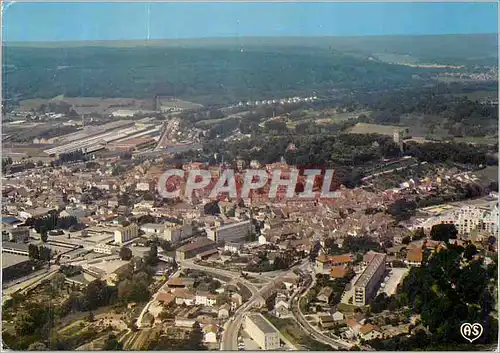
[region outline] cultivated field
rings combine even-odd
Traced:
[[[186,109],[198,109],[203,107],[203,105],[182,100],[173,98],[159,98],[159,106],[163,109],[175,108]]]
[[[397,131],[403,130],[406,128],[404,127],[388,125],[371,124],[365,123],[358,123],[347,132],[354,134],[368,134],[372,133],[384,135],[388,135],[393,136],[394,132]]]
[[[363,111],[345,112],[338,112],[334,109],[327,109],[319,111],[306,111],[306,118],[313,119],[317,124],[321,124],[336,123],[348,120],[352,118],[356,118],[362,115],[370,116],[370,111],[362,110]]]

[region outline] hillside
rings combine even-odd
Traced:
[[[50,98],[61,94],[70,97],[118,97],[149,98],[157,94],[172,96],[204,104],[222,104],[243,100],[256,100],[315,93],[322,95],[341,89],[382,90],[419,85],[436,73],[438,69],[412,67],[383,62],[403,58],[405,62],[429,64],[464,65],[475,63],[496,63],[496,35],[456,35],[452,36],[403,36],[283,38],[229,38],[107,42],[37,43],[4,43],[4,99]],[[416,75],[422,80],[415,80]]]

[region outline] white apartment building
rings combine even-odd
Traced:
[[[455,225],[459,235],[468,234],[475,230],[481,231],[494,234],[498,233],[498,219],[499,215],[498,206],[494,205],[492,208],[486,207],[466,206],[452,210],[441,215],[427,219],[421,225],[426,232],[430,232],[433,226],[439,224],[453,224]]]
[[[224,224],[207,229],[206,228],[207,238],[217,243],[230,242],[241,242],[245,240],[247,236],[251,233],[252,229],[252,225],[250,220],[244,220],[246,221],[235,222]]]
[[[357,306],[363,306],[368,304],[385,272],[385,264],[386,254],[379,253],[375,253],[372,258],[368,265],[364,271],[354,284],[354,288],[353,293],[354,293],[353,304]]]
[[[258,313],[252,313],[246,315],[245,320],[245,330],[248,335],[259,345],[262,350],[277,350],[280,346],[280,336],[279,332],[262,314]]]
[[[137,237],[138,237],[138,228],[137,224],[133,223],[129,225],[124,227],[122,227],[115,229],[114,234],[114,240],[115,244],[122,244]]]
[[[168,241],[172,243],[176,243],[184,239],[191,237],[193,234],[193,226],[187,222],[181,225],[170,223],[164,224],[165,228],[161,237]]]

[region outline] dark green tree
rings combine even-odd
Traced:
[[[430,236],[432,240],[448,242],[450,238],[451,239],[456,239],[457,237],[458,232],[454,224],[436,224],[438,225],[434,225],[431,229]]]
[[[133,255],[131,249],[127,247],[122,247],[120,250],[119,255],[122,260],[129,261],[132,257]]]

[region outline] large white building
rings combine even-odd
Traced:
[[[430,218],[418,225],[423,228],[428,233],[434,225],[441,224],[454,224],[457,230],[459,235],[468,234],[475,230],[495,234],[498,232],[498,222],[499,212],[497,204],[490,207],[486,207],[466,206],[452,210],[443,214]]]
[[[252,230],[252,225],[250,220],[246,220],[244,221],[234,222],[213,227],[206,230],[207,238],[217,243],[230,242],[241,242],[245,240]]]
[[[276,350],[280,348],[280,336],[279,332],[262,314],[258,313],[252,313],[245,316],[245,330],[248,335],[259,345],[262,350]]]
[[[385,266],[386,254],[378,253],[371,253],[369,256],[370,260],[365,270],[357,280],[354,285],[353,293],[354,295],[353,300],[353,304],[357,306],[363,306],[368,304],[385,272]]]
[[[162,237],[166,240],[172,243],[176,243],[184,239],[191,237],[193,234],[193,229],[192,225],[188,222],[183,222],[185,223],[181,225],[170,223],[166,223]]]
[[[159,237],[163,235],[165,228],[166,227],[162,224],[148,223],[141,225],[140,230],[142,230],[146,235],[157,236]]]
[[[117,228],[114,232],[114,240],[115,244],[122,244],[137,237],[138,237],[138,228],[137,224],[133,223],[129,225],[124,227]]]

